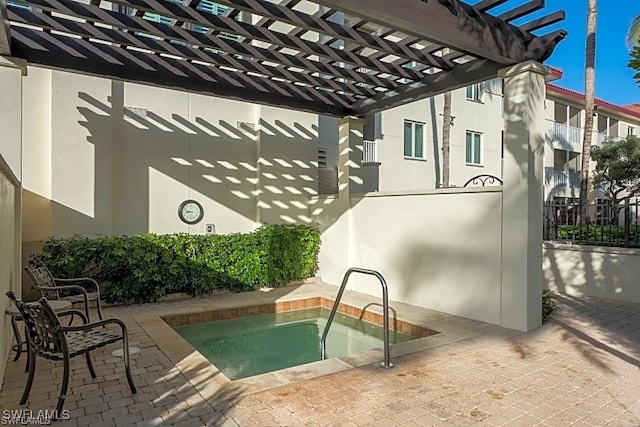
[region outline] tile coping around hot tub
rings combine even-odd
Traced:
[[[321,307],[331,310],[335,301],[322,297],[313,297],[299,300],[269,303],[216,310],[164,315],[160,317],[173,328],[189,325],[263,314],[291,312],[297,310]],[[389,327],[391,331],[396,331],[417,338],[422,338],[437,334],[438,332],[397,319],[394,312],[390,309]],[[336,312],[380,326],[384,325],[382,314],[366,310],[366,307],[361,309],[345,303],[340,303]]]
[[[150,337],[205,399],[217,400],[233,398],[373,363],[378,367],[383,358],[382,349],[375,349],[315,362],[232,381],[228,378],[171,327],[181,325],[233,318],[248,315],[288,311],[321,306],[331,308],[335,294],[334,287],[326,285],[304,285],[279,298],[277,294],[270,298],[258,292],[238,294],[238,298],[228,297],[220,301],[195,299],[193,307],[181,307],[171,312],[138,314],[133,317]],[[477,332],[459,328],[442,321],[442,314],[401,303],[390,302],[390,327],[420,338],[390,346],[392,358],[436,347],[476,336]],[[382,309],[373,297],[348,291],[344,296],[338,311],[357,318],[362,314],[363,320],[376,324],[382,324]],[[403,316],[403,308],[410,316]]]

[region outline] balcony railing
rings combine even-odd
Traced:
[[[376,141],[363,140],[363,151],[362,163],[377,163],[377,146]]]
[[[583,141],[584,129],[555,122],[553,122],[551,132],[551,136],[560,141],[565,141],[574,144],[581,144]]]
[[[573,172],[557,170],[551,167],[547,167],[545,170],[545,186],[549,188],[560,189],[579,189],[581,182],[581,176],[580,172]]]

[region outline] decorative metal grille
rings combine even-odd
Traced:
[[[485,174],[481,175],[478,175],[469,179],[462,187],[475,186],[481,186],[481,187],[497,185],[502,185],[503,181],[499,178],[492,175]]]

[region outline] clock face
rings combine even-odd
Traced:
[[[186,200],[180,204],[178,211],[178,215],[182,221],[188,224],[196,224],[202,220],[204,215],[204,211],[201,204],[194,200]]]

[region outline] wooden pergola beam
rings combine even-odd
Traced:
[[[359,100],[352,106],[355,110],[369,114],[401,105],[408,100],[415,101],[467,86],[471,84],[495,78],[498,71],[505,66],[487,59],[477,59],[459,65],[450,71],[445,71],[425,76],[420,82],[404,86],[392,91],[381,93],[371,98]],[[566,35],[565,30],[559,30],[543,37],[537,38],[528,47],[531,51],[528,55],[540,57],[542,61],[546,60],[556,46]]]
[[[505,66],[485,59],[478,59],[457,66],[452,71],[445,71],[425,77],[420,83],[404,86],[392,92],[379,94],[372,98],[364,99],[355,103],[353,108],[365,115],[377,112],[404,104],[408,99],[412,102],[464,87],[471,84],[495,78],[498,71]]]
[[[483,0],[471,6],[460,0],[306,0],[303,7],[297,7],[303,0],[217,0],[228,8],[224,14],[198,9],[198,0],[192,0],[185,4],[168,0],[13,0],[19,3],[7,5],[5,0],[0,1],[0,54],[8,54],[45,67],[188,91],[335,116],[366,115],[495,77],[498,69],[527,60],[545,61],[566,33],[561,30],[540,37],[528,32],[564,19],[564,13],[547,15],[519,27],[509,23],[543,7],[545,0],[529,0],[496,16],[488,14],[505,0]],[[249,13],[253,19],[235,19]]]
[[[13,46],[15,56],[26,59],[29,63],[64,70],[72,69],[84,74],[164,87],[179,88],[196,93],[213,95],[246,102],[254,102],[273,105],[277,103],[303,111],[332,115],[351,115],[355,113],[350,107],[351,100],[328,91],[313,90],[307,87],[279,84],[281,91],[276,92],[266,89],[261,78],[253,76],[254,86],[245,86],[238,79],[236,73],[176,59],[123,48],[118,46],[92,43],[88,41],[25,28],[13,28]]]
[[[553,13],[552,13],[536,19],[519,27],[525,31],[534,31],[564,20],[567,14],[563,11],[558,11]]]
[[[400,48],[382,37],[344,25],[335,23],[316,16],[305,14],[280,5],[262,0],[218,0],[217,3],[240,10],[256,14],[310,31],[317,32],[333,38],[347,41],[382,51],[389,55],[395,55],[403,57],[408,60],[427,63],[432,66],[444,69],[449,69],[453,66],[440,58],[433,57],[429,54],[407,46]]]
[[[299,83],[319,88],[338,91],[358,96],[374,96],[376,92],[363,86],[314,76],[309,73],[292,72],[283,67],[266,66],[257,61],[250,61],[230,55],[224,55],[182,44],[173,43],[144,36],[130,28],[125,32],[110,28],[93,26],[89,23],[74,21],[27,10],[10,11],[10,17],[14,22],[35,24],[44,29],[57,31],[75,35],[86,39],[91,38],[98,38],[104,41],[122,46],[138,48],[182,57],[187,60],[207,62],[213,65],[237,69],[241,72],[255,73],[289,81],[293,83]]]
[[[350,65],[354,67],[360,67],[372,69],[395,76],[414,80],[422,77],[417,73],[408,69],[358,55],[325,45],[315,43],[298,36],[294,36],[245,23],[239,22],[227,17],[214,15],[191,9],[186,6],[161,0],[162,9],[158,10],[158,2],[153,0],[112,0],[113,3],[134,8],[152,13],[156,13],[182,21],[214,28],[219,31],[228,32],[249,39],[263,42],[303,52],[309,55],[317,55],[338,62]],[[71,0],[60,0],[55,3],[67,4],[72,3],[80,4]],[[34,0],[29,3],[39,3]]]
[[[11,55],[11,34],[10,25],[8,17],[6,0],[0,0],[0,55]]]
[[[398,86],[393,80],[356,72],[351,69],[338,67],[290,55],[285,55],[276,51],[255,46],[251,44],[216,37],[210,34],[199,33],[180,27],[165,25],[145,20],[141,17],[129,16],[112,11],[101,9],[97,7],[68,0],[31,0],[32,4],[45,11],[55,11],[56,4],[63,4],[66,12],[80,18],[106,25],[114,26],[130,32],[143,32],[167,40],[183,41],[203,48],[210,47],[226,52],[239,54],[265,61],[279,63],[285,66],[305,69],[310,72],[325,74],[344,79],[379,87],[394,88]],[[16,16],[21,13],[15,10]]]
[[[366,20],[384,25],[425,40],[429,40],[447,47],[498,63],[508,65],[535,58],[527,58],[526,44],[534,37],[516,27],[486,13],[481,12],[458,0],[314,0],[319,4],[327,7],[340,9],[349,14]]]

